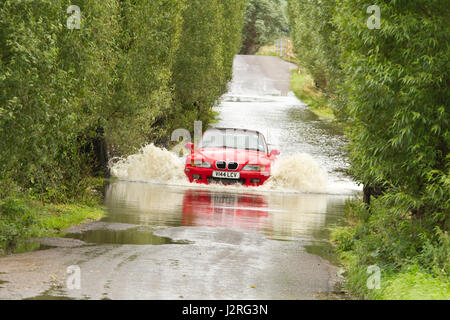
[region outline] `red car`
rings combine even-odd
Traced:
[[[264,137],[260,132],[251,130],[226,128],[213,128],[205,132],[202,137],[201,141],[195,151],[193,143],[187,143],[186,148],[192,152],[186,157],[185,172],[190,182],[202,183],[207,184],[213,182],[220,182],[225,184],[234,183],[239,183],[249,186],[256,186],[261,185],[270,177],[271,171],[271,163],[280,152],[275,149],[269,153],[267,145]]]

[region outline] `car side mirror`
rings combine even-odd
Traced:
[[[277,149],[273,149],[272,151],[271,149],[270,156],[278,156],[280,153],[281,152]]]
[[[191,151],[191,154],[194,150],[194,144],[192,142],[188,142],[185,144],[185,148]]]

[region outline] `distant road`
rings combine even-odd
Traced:
[[[278,94],[285,96],[290,90],[290,70],[296,69],[296,65],[285,61],[277,57],[271,56],[238,55],[235,59],[234,66],[234,78],[238,81],[241,86],[242,93],[271,94]]]

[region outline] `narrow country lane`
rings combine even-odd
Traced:
[[[40,250],[0,258],[0,299],[46,298],[105,299],[319,299],[333,292],[339,278],[328,241],[329,227],[341,223],[345,201],[359,189],[342,173],[347,165],[342,148],[345,143],[343,136],[332,123],[318,119],[289,90],[290,71],[296,66],[275,57],[253,56],[235,56],[234,74],[230,89],[216,108],[219,113],[218,126],[261,130],[271,146],[281,150],[280,161],[283,165],[268,184],[257,188],[226,186],[199,186],[190,184],[181,178],[177,181],[155,181],[152,170],[142,170],[149,165],[144,154],[139,163],[128,163],[134,170],[127,169],[119,181],[108,185],[105,199],[106,215],[101,221],[69,229],[65,238],[47,238],[40,240]],[[78,266],[81,273],[81,289],[69,289],[66,284],[68,266]],[[161,164],[160,170],[170,170],[170,164]]]

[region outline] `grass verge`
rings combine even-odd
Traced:
[[[292,50],[292,48],[289,48],[287,56],[282,56],[277,52],[276,47],[274,42],[272,42],[260,47],[258,51],[254,55],[261,56],[275,56],[285,61],[290,62],[297,64],[298,64],[294,54]]]
[[[426,234],[425,229],[420,229],[420,222],[409,219],[406,215],[396,216],[391,209],[381,200],[377,200],[370,214],[365,207],[358,202],[348,202],[346,210],[347,226],[335,228],[332,232],[331,238],[336,247],[336,252],[346,271],[346,281],[345,286],[352,296],[360,299],[379,300],[450,300],[449,257],[449,243],[448,234],[437,229],[435,234]],[[379,288],[375,284],[377,274],[379,271]]]
[[[37,237],[42,237],[57,234],[63,230],[73,225],[77,225],[88,221],[97,220],[103,216],[104,212],[103,208],[99,206],[90,206],[79,204],[43,204],[39,201],[17,196],[0,200],[0,255],[10,253],[14,248],[19,240]]]
[[[329,102],[326,96],[319,90],[315,87],[314,82],[310,75],[304,70],[299,71],[297,70],[291,70],[291,91],[293,91],[299,100],[307,104],[310,110],[318,116],[319,118],[324,119],[335,120],[333,109],[329,106]]]

